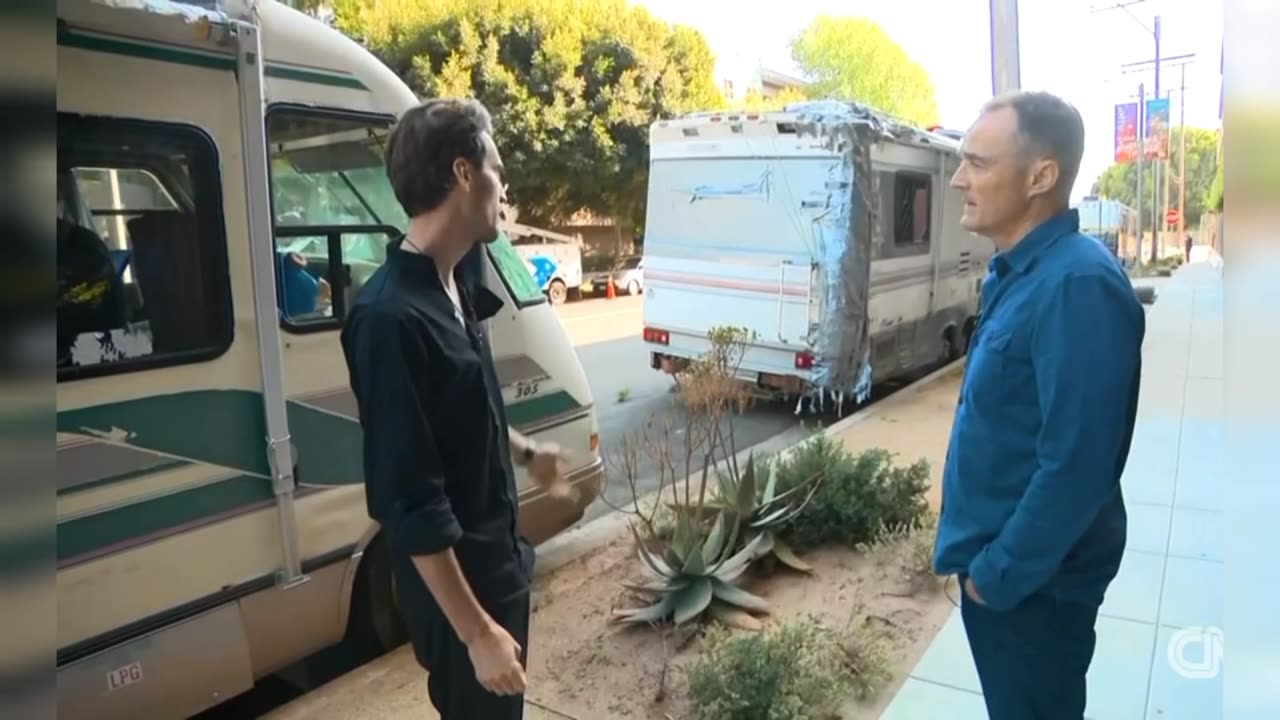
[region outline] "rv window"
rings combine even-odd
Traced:
[[[284,328],[294,332],[329,330],[340,326],[343,314],[367,279],[385,261],[388,244],[408,223],[387,178],[384,160],[385,140],[393,122],[390,117],[353,115],[306,108],[282,107],[272,109],[267,115],[267,138],[271,153],[271,178],[277,260],[277,294]]]
[[[893,183],[887,187],[882,182],[882,192],[891,193],[892,201],[891,213],[886,220],[891,222],[893,237],[893,249],[886,254],[894,256],[925,254],[930,251],[931,181],[929,175],[907,172],[897,172],[892,175]]]
[[[229,348],[233,330],[217,150],[207,135],[195,128],[173,124],[58,114],[59,212],[57,219],[57,361],[59,381],[212,359]]]

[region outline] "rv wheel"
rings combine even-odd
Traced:
[[[378,657],[406,642],[409,634],[399,611],[392,563],[383,538],[380,534],[364,551],[354,587],[347,633],[344,643],[358,657],[365,661]]]
[[[632,280],[627,287],[628,295],[635,296],[640,294],[640,287],[638,281]]]
[[[942,360],[944,364],[952,362],[959,358],[964,353],[959,345],[957,337],[958,333],[955,326],[948,326],[944,331],[942,339]]]
[[[967,355],[969,350],[976,324],[975,318],[970,318],[965,321],[964,328],[962,335],[962,343],[960,349],[961,355]]]

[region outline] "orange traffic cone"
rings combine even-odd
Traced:
[[[607,283],[606,298],[610,300],[615,299],[616,295],[615,284],[611,278]]]

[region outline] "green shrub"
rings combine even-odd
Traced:
[[[704,652],[688,668],[689,695],[696,717],[702,720],[821,720],[833,717],[842,701],[855,689],[850,660],[838,636],[812,617],[782,624],[765,632],[734,635],[717,625],[708,631]]]
[[[823,434],[805,443],[779,465],[779,486],[786,490],[821,471],[824,479],[813,498],[783,533],[793,544],[802,547],[813,547],[829,543],[838,543],[853,547],[874,542],[883,527],[916,527],[929,510],[924,496],[929,484],[929,464],[922,460],[908,466],[893,465],[894,455],[882,449],[869,450],[853,456],[841,444]]]

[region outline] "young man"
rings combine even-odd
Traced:
[[[1117,573],[1126,543],[1126,514],[1120,484],[1135,422],[1145,318],[1128,277],[1102,244],[1081,234],[1077,214],[1067,208],[1085,146],[1083,123],[1077,111],[1061,99],[1044,93],[1020,93],[992,100],[964,137],[961,163],[951,182],[964,195],[962,226],[992,239],[998,250],[982,288],[982,311],[971,345],[945,469],[934,569],[960,578],[962,616],[991,720],[1081,720],[1086,706],[1086,676],[1095,648],[1095,621],[1106,590]]]
[[[549,487],[561,480],[558,448],[535,445],[507,427],[501,392],[482,322],[496,314],[503,303],[482,285],[462,282],[456,269],[463,257],[497,238],[500,204],[504,201],[503,166],[493,140],[489,113],[475,101],[432,100],[405,113],[389,136],[386,151],[389,179],[410,221],[408,232],[388,250],[386,263],[368,280],[352,307],[341,337],[364,433],[364,469],[370,515],[381,524],[393,561],[399,601],[418,661],[429,673],[429,695],[443,720],[522,718],[533,552],[516,529],[517,496],[512,463],[528,464],[536,482]]]

